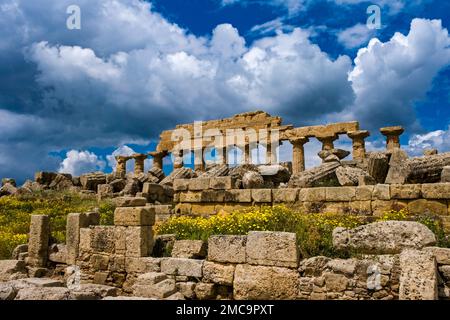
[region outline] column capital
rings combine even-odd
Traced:
[[[293,138],[289,138],[289,142],[293,145],[303,145],[309,142],[309,138],[305,137],[291,137]]]
[[[131,159],[132,158],[136,160],[140,160],[144,159],[144,160],[148,158],[148,155],[146,154],[139,153],[131,155]]]
[[[352,139],[364,139],[370,136],[370,132],[366,130],[359,130],[355,131],[350,131],[346,134]]]
[[[401,126],[390,126],[392,127],[388,127],[380,128],[381,135],[382,134],[387,137],[392,136],[399,136],[404,133],[404,128]]]

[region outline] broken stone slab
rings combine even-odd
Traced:
[[[247,236],[241,235],[217,235],[209,237],[208,242],[208,260],[217,262],[226,263],[246,263],[246,250]]]
[[[250,164],[244,164],[231,168],[228,174],[230,176],[231,176],[237,180],[241,180],[242,181],[245,174],[246,173],[250,171],[257,172],[259,173],[258,168],[256,165]]]
[[[209,187],[210,189],[221,190],[228,190],[232,189],[236,186],[236,182],[234,178],[230,176],[226,176],[222,177],[223,176],[219,177],[211,177],[210,179],[210,183]]]
[[[277,186],[281,183],[286,183],[289,181],[291,174],[289,170],[285,167],[281,165],[277,164],[278,165],[262,165],[258,166],[258,170],[259,172],[262,176],[265,181],[269,181],[271,182],[276,186]]]
[[[398,148],[396,148],[391,150],[390,151],[389,169],[385,181],[386,184],[405,184],[408,175],[410,171],[409,163],[408,158],[407,152],[403,150]]]
[[[18,190],[16,187],[9,183],[7,183],[1,187],[0,190],[0,196],[5,196],[14,195],[16,194]]]
[[[1,183],[3,187],[5,184],[9,184],[15,187],[17,187],[17,185],[15,179],[11,178],[2,178]]]
[[[299,255],[298,251],[296,233],[261,231],[253,231],[248,233],[246,248],[246,259],[247,263],[251,264],[273,266],[297,268],[298,266]]]
[[[237,300],[296,300],[299,290],[299,274],[296,270],[280,267],[258,266],[244,264],[240,264],[236,266],[233,284],[233,297]]]
[[[172,275],[193,277],[202,278],[202,272],[203,260],[199,260],[180,258],[163,258],[161,261],[161,272],[167,275]]]
[[[176,284],[175,280],[168,278],[166,274],[160,273],[148,273],[138,276],[133,287],[133,295],[148,298],[157,298],[162,299],[166,298],[170,296],[176,292]]]
[[[53,172],[36,172],[35,175],[35,182],[41,185],[50,185],[50,184],[56,176],[57,174]]]
[[[216,285],[212,283],[207,283],[201,282],[197,284],[195,288],[195,294],[198,300],[211,300],[215,299],[216,295]]]
[[[22,260],[0,260],[0,281],[6,281],[10,280],[13,275],[17,273],[26,273],[25,262]]]
[[[212,177],[210,178],[216,177],[220,177],[227,176],[229,172],[229,168],[227,164],[223,164],[219,165],[215,165],[208,168],[207,168],[206,172],[202,173],[201,176],[202,177]]]
[[[89,190],[97,192],[98,185],[102,184],[106,184],[106,174],[98,172],[99,173],[91,173],[80,176],[80,182],[84,190]]]
[[[7,283],[0,283],[0,301],[14,300],[15,296],[16,298],[17,291],[12,284],[5,282]]]
[[[352,229],[347,229],[339,227],[333,230],[333,246],[338,249],[350,250],[353,252],[368,254],[392,254],[399,253],[405,249],[420,249],[424,247],[431,246],[436,243],[436,237],[433,232],[424,225],[420,223],[411,221],[387,221],[383,222],[377,222],[365,225]]]
[[[49,255],[48,258],[50,262],[65,264],[67,255],[66,245],[62,244],[52,244],[49,248],[48,253],[49,251]]]
[[[63,287],[64,285],[61,281],[53,279],[47,278],[25,278],[27,279],[22,279],[22,280],[24,284],[25,282],[26,286],[38,287]]]
[[[438,284],[436,260],[431,252],[414,250],[409,249],[403,251],[400,255],[400,269],[399,300],[438,300]]]
[[[73,185],[73,184],[71,175],[63,174],[57,174],[56,176],[49,185],[49,188],[55,190],[59,191],[68,190],[75,185]]]
[[[331,162],[325,160],[331,156],[335,156],[332,158],[337,160],[335,161],[339,161],[342,160],[351,154],[350,153],[350,152],[346,150],[340,149],[333,149],[329,150],[321,150],[318,154],[319,157],[326,162]]]
[[[70,294],[70,290],[66,288],[62,287],[29,287],[31,288],[26,288],[19,290],[14,300],[69,300]]]
[[[23,244],[16,246],[12,253],[12,259],[15,260],[19,260],[19,255],[22,253],[28,252],[28,244]]]
[[[118,288],[110,286],[97,284],[80,284],[76,286],[76,289],[70,292],[70,300],[99,300],[108,297],[116,297],[119,291]]]
[[[258,189],[263,188],[264,184],[264,179],[262,175],[258,172],[252,171],[248,171],[243,175],[242,180],[242,184],[244,189]]]
[[[191,281],[187,281],[189,282],[178,282],[176,285],[178,293],[179,291],[185,298],[190,299],[194,299],[195,297],[195,289],[196,283]]]
[[[380,184],[384,183],[389,169],[389,159],[385,152],[372,152],[368,154],[367,161],[367,171],[369,175],[375,179],[376,183],[380,183]]]
[[[131,273],[143,273],[156,272],[160,272],[160,268],[161,258],[149,257],[126,257],[125,264],[125,268],[126,272]]]
[[[423,155],[426,156],[436,155],[438,154],[438,150],[436,149],[426,149],[425,151],[424,149]]]
[[[359,179],[362,177],[368,176],[368,173],[363,170],[359,168],[347,167],[341,166],[336,169],[336,175],[340,185],[343,186],[357,186],[359,183]]]
[[[142,185],[140,181],[136,178],[133,177],[128,179],[127,180],[126,184],[124,188],[120,193],[123,196],[136,196],[136,194],[142,190]]]
[[[292,175],[287,187],[291,188],[300,188],[319,187],[336,186],[340,186],[339,182],[336,175],[336,170],[341,164],[337,162],[332,162],[330,163],[325,163],[319,166],[305,171],[301,173],[296,175]]]
[[[160,183],[162,185],[167,185],[172,186],[175,179],[189,179],[193,178],[197,176],[195,172],[192,169],[183,167],[184,168],[180,168],[173,170],[171,174],[163,179]]]
[[[119,207],[115,209],[114,216],[114,225],[119,226],[150,226],[154,225],[155,221],[155,209],[152,207]]]
[[[178,240],[174,242],[174,243],[171,255],[175,258],[201,259],[206,257],[207,253],[207,243],[201,240]]]
[[[209,189],[210,179],[211,178],[196,178],[189,180],[188,187],[190,191],[200,191]]]
[[[407,183],[435,183],[441,181],[442,173],[445,167],[450,165],[450,152],[445,153],[423,157],[413,158],[408,161],[408,167],[409,171],[406,180]]]

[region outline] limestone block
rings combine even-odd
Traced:
[[[161,272],[168,275],[175,275],[182,276],[195,277],[199,278],[202,277],[202,272],[203,260],[188,259],[182,258],[165,258],[161,260]]]
[[[423,214],[446,215],[447,215],[447,205],[446,201],[441,200],[437,200],[417,199],[419,200],[414,200],[408,203],[408,209],[409,213],[414,215]]]
[[[61,287],[45,287],[43,288],[30,287],[19,290],[14,300],[68,300],[70,293],[69,289]]]
[[[155,209],[151,207],[121,207],[115,209],[114,216],[114,224],[117,226],[150,226],[154,225],[155,221]]]
[[[208,282],[212,282],[217,284],[230,286],[233,284],[235,265],[231,264],[223,264],[207,261],[205,261],[203,265],[203,279]]]
[[[114,227],[110,226],[96,226],[91,228],[90,237],[90,246],[93,252],[98,253],[114,253],[115,247],[115,234]]]
[[[197,178],[189,180],[188,186],[190,191],[200,191],[209,189],[210,182],[210,178]]]
[[[235,180],[233,177],[229,176],[225,176],[223,177],[214,177],[210,178],[210,182],[209,187],[210,189],[223,190],[229,190],[234,188],[235,184]]]
[[[371,207],[372,202],[370,200],[368,201],[353,201],[349,202],[347,206],[348,210],[344,209],[343,213],[349,213],[355,215],[359,215],[368,216],[372,215],[372,205]]]
[[[405,201],[397,200],[373,200],[371,203],[371,207],[373,215],[376,216],[382,216],[384,213],[392,210],[397,211],[404,209],[407,209],[408,205],[409,204]]]
[[[114,204],[118,207],[136,207],[145,206],[147,202],[147,199],[143,197],[118,197],[113,199]]]
[[[441,174],[441,180],[439,180],[443,183],[450,183],[450,166],[445,166],[442,171]]]
[[[160,268],[161,258],[147,257],[126,257],[125,262],[125,268],[126,272],[131,273],[143,273],[156,272],[160,272]]]
[[[423,198],[430,199],[450,199],[450,183],[435,183],[431,184],[423,184],[422,187],[422,192]]]
[[[198,259],[205,258],[207,254],[207,245],[204,241],[200,240],[178,240],[174,243],[171,256],[177,258],[181,258]]]
[[[191,210],[191,214],[198,215],[207,216],[217,214],[216,207],[216,205],[212,204],[192,204]]]
[[[273,202],[280,203],[292,203],[296,201],[297,201],[298,193],[299,193],[299,189],[291,188],[284,188],[282,189],[274,189],[272,190],[273,198]]]
[[[127,227],[125,232],[126,240],[126,257],[145,257],[150,255],[152,251],[154,244],[154,236],[153,231],[151,226],[138,226],[134,227]]]
[[[90,240],[91,242],[91,229],[89,228],[81,228],[80,231],[79,251],[91,252]]]
[[[195,203],[202,202],[202,192],[194,192],[188,191],[190,192],[181,192],[180,195],[180,202],[185,203],[183,202],[190,203]]]
[[[421,197],[421,187],[423,187],[419,184],[401,185],[398,185],[394,184],[390,186],[390,193],[391,199],[417,199]]]
[[[414,250],[404,250],[400,255],[400,268],[401,272],[400,276],[399,299],[402,300],[437,300],[438,296],[438,288],[436,260],[431,252]]]
[[[251,191],[251,190],[240,189],[236,189],[234,190],[228,190],[226,193],[224,201],[227,202],[245,202],[249,203],[252,202]]]
[[[22,260],[0,260],[0,282],[6,281],[10,280],[11,275],[15,274],[16,273],[26,273],[25,262]]]
[[[195,288],[195,294],[198,300],[210,300],[215,299],[216,293],[216,288],[215,284],[209,283],[205,283],[201,282],[197,284]]]
[[[326,199],[326,188],[322,187],[318,188],[304,188],[299,191],[299,201],[306,202],[316,202],[325,201]]]
[[[175,179],[173,183],[174,192],[175,191],[187,191],[189,188],[189,183],[190,179]]]
[[[108,268],[110,260],[110,256],[105,254],[92,254],[89,263],[91,267],[94,271],[101,271],[108,270]]]
[[[208,240],[208,260],[211,261],[226,263],[246,263],[246,250],[247,236],[237,235],[218,235],[216,236],[211,236]]]
[[[430,252],[435,257],[437,264],[444,265],[450,265],[450,248],[432,247],[427,247],[422,250],[425,251]]]
[[[205,190],[200,193],[202,193],[201,197],[203,202],[224,202],[227,194],[225,190]]]
[[[66,245],[62,244],[52,244],[49,248],[49,258],[48,256],[49,261],[56,263],[66,264],[67,254]]]
[[[106,184],[106,174],[102,173],[98,172],[100,173],[91,173],[80,176],[80,182],[84,190],[91,190],[96,192],[98,187],[98,185],[105,184]]]
[[[69,264],[74,264],[77,258],[79,253],[80,231],[81,228],[87,228],[89,225],[89,220],[85,213],[71,213],[67,216],[66,225],[66,240],[67,262]]]
[[[50,234],[50,224],[49,217],[45,215],[32,215],[31,217],[30,232],[28,246],[28,262],[31,266],[35,266],[37,267],[46,265],[48,257],[48,245]]]
[[[175,207],[174,211],[175,211],[176,214],[186,215],[190,215],[192,211],[192,204],[188,203],[178,203]]]
[[[376,181],[378,183],[384,183],[389,169],[389,163],[388,158],[386,154],[381,152],[373,152],[368,155],[367,166],[369,175],[373,177]]]
[[[272,202],[272,190],[270,189],[252,189],[251,191],[252,199],[254,202],[261,203],[268,203]]]
[[[279,232],[267,232],[253,231],[248,233],[246,249],[246,259],[247,263],[252,264],[272,266],[288,267],[297,268],[299,256],[298,252],[296,235],[295,233]]]
[[[356,187],[355,200],[360,201],[364,201],[371,200],[372,198],[372,194],[374,190],[375,187],[373,186],[367,185],[369,186],[362,186]]]
[[[176,285],[175,280],[169,279],[165,274],[161,273],[150,272],[138,276],[134,285],[133,286],[133,295],[136,296],[148,298],[155,298],[162,299],[168,297],[176,292]]]
[[[352,229],[347,229],[339,227],[333,230],[333,247],[341,249],[351,250],[355,252],[369,254],[388,254],[399,253],[404,249],[410,248],[417,249],[432,245],[436,242],[436,238],[432,231],[422,224],[417,222],[409,221],[387,221],[383,222],[378,222],[365,225]]]
[[[258,172],[253,171],[249,171],[244,174],[242,178],[242,182],[244,189],[255,189],[262,188],[264,185],[264,179],[262,175]]]
[[[187,281],[189,282],[178,282],[176,285],[177,291],[181,293],[185,298],[190,299],[194,299],[195,297],[195,289],[196,283],[191,281]]]
[[[356,187],[330,187],[326,188],[326,201],[352,201],[356,196]]]
[[[386,184],[376,184],[373,191],[372,198],[374,200],[389,200],[391,199],[390,192],[390,186]]]
[[[295,300],[299,291],[299,275],[297,271],[291,269],[278,267],[258,266],[244,264],[240,264],[236,266],[233,287],[233,295],[235,300]]]
[[[118,293],[118,288],[110,286],[104,285],[95,284],[91,284],[85,283],[87,284],[80,284],[76,290],[71,291],[70,298],[72,300],[97,300],[108,297],[116,297]]]

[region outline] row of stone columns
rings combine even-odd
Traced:
[[[116,156],[117,165],[116,172],[120,174],[126,174],[126,164],[129,159],[135,159],[135,164],[134,173],[139,174],[144,172],[144,163],[149,154],[153,159],[153,167],[163,170],[163,159],[168,155],[168,151],[155,151],[148,154],[136,154],[129,156]],[[304,145],[310,141],[307,137],[296,137],[289,140],[293,147],[293,157],[292,161],[293,173],[297,174],[305,170],[305,156]],[[371,135],[368,130],[359,130],[357,131],[351,131],[347,133],[348,137],[352,140],[352,151],[353,159],[359,161],[364,160],[366,156],[365,139]],[[390,127],[381,128],[380,131],[386,138],[386,150],[392,150],[396,148],[400,148],[400,136],[404,131],[403,127],[398,126]],[[316,137],[322,144],[322,150],[330,150],[334,149],[334,141],[340,137],[336,134],[330,134]],[[203,171],[205,167],[203,156],[206,148],[194,151],[194,166],[196,171]],[[173,150],[174,162],[174,169],[183,168],[183,150]],[[268,164],[277,163],[277,156],[272,144],[268,144],[266,157]],[[244,163],[252,163],[252,151],[250,143],[247,143],[242,149],[244,157]],[[219,164],[227,164],[227,147],[223,147],[222,152],[217,154]]]

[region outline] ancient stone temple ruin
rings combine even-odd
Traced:
[[[450,153],[440,153],[436,150],[424,150],[424,156],[411,159],[401,147],[399,138],[404,131],[402,127],[382,127],[379,132],[386,137],[386,149],[381,151],[367,150],[365,140],[371,135],[356,122],[349,122],[303,127],[282,124],[281,118],[259,111],[241,114],[225,119],[181,125],[172,130],[162,132],[156,150],[145,154],[116,156],[117,166],[112,174],[92,173],[78,177],[47,172],[36,173],[35,181],[28,181],[20,188],[11,185],[6,189],[22,193],[36,189],[71,190],[103,199],[110,198],[115,202],[114,226],[100,225],[98,212],[72,213],[67,217],[66,240],[64,244],[51,243],[48,216],[32,216],[29,243],[15,249],[13,259],[0,262],[0,299],[201,299],[392,299],[450,299],[450,249],[436,247],[436,237],[425,225],[412,221],[397,221],[371,222],[386,211],[404,209],[413,214],[429,213],[438,216],[448,233],[450,226]],[[354,229],[336,228],[333,232],[333,247],[351,251],[356,255],[346,260],[319,256],[306,259],[300,255],[295,233],[251,231],[246,235],[213,235],[207,240],[178,240],[172,235],[155,234],[154,226],[174,216],[211,216],[251,207],[273,206],[279,203],[306,213],[332,213],[357,216],[369,223]],[[305,168],[305,145],[315,138],[323,144],[318,156],[323,162],[315,168]],[[276,147],[285,142],[292,144],[292,162],[279,164]],[[335,142],[341,136],[346,136],[352,140],[351,151],[336,149]],[[173,171],[166,177],[163,164],[167,157],[173,158]],[[240,163],[230,164],[230,151],[240,149]],[[194,170],[185,163],[188,153],[192,153]],[[127,162],[134,159],[134,172],[126,172]],[[144,163],[149,156],[154,162],[146,173]]]

